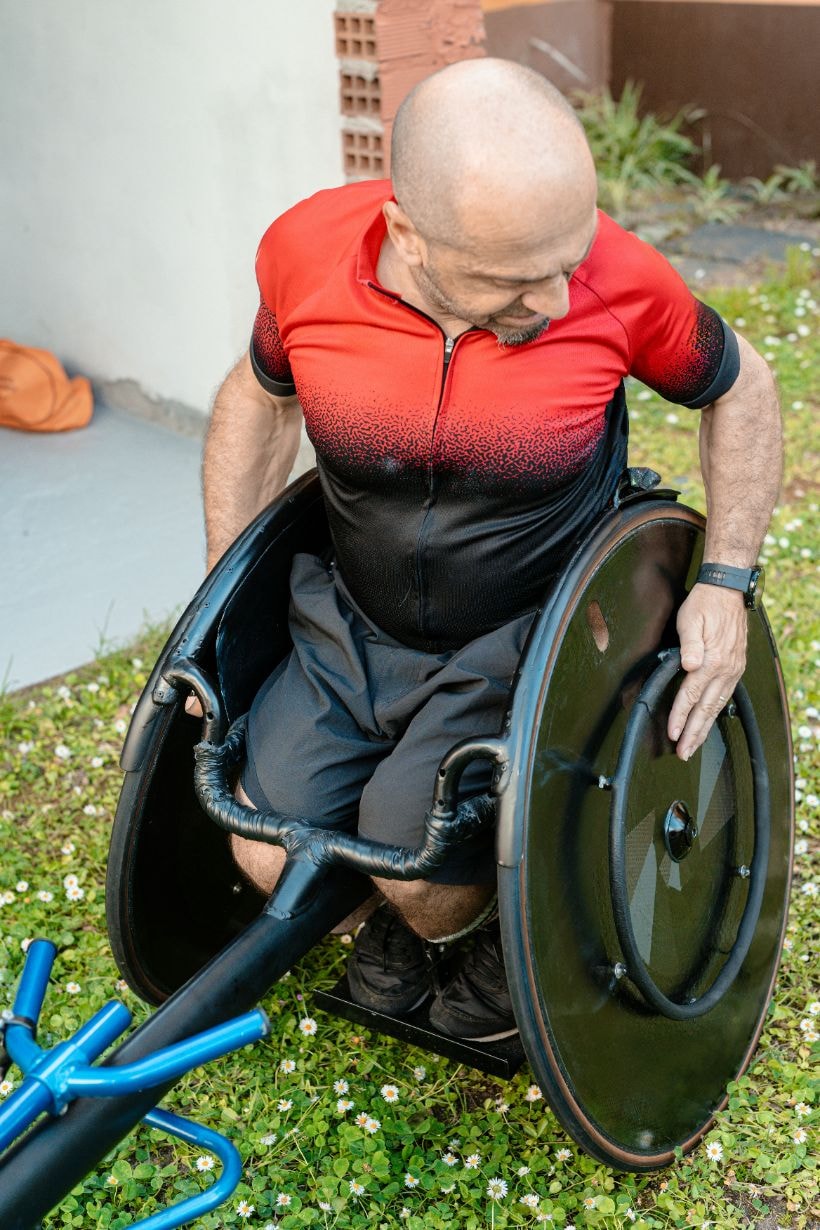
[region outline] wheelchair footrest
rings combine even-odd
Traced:
[[[351,998],[346,973],[331,990],[314,992],[314,1001],[327,1012],[364,1026],[376,1032],[388,1035],[492,1075],[507,1079],[511,1078],[526,1060],[519,1035],[491,1043],[472,1042],[443,1035],[431,1026],[428,1019],[429,1001],[401,1020],[363,1007]]]

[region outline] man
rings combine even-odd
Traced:
[[[632,372],[672,400],[701,410],[701,456],[709,513],[705,559],[748,576],[778,493],[781,459],[779,414],[772,379],[762,358],[689,291],[661,256],[596,211],[595,170],[582,129],[568,104],[536,72],[491,58],[459,62],[423,81],[404,102],[393,129],[392,184],[368,182],[317,194],[273,222],[256,255],[261,298],[249,356],[241,359],[217,394],[206,447],[204,477],[210,568],[238,533],[285,485],[297,450],[302,414],[314,444],[333,538],[333,561],[297,555],[291,579],[293,654],[260,691],[249,717],[248,760],[237,794],[246,804],[315,817],[317,824],[355,825],[370,838],[416,846],[439,758],[462,736],[497,733],[524,636],[551,577],[608,504],[627,457],[622,378]],[[426,882],[375,881],[384,899],[359,935],[349,977],[355,998],[378,1010],[403,1013],[432,993],[422,939],[443,942],[474,932],[472,953],[455,981],[438,994],[429,1012],[434,1025],[452,1035],[488,1040],[515,1031],[493,910],[495,872],[490,847],[473,842]],[[681,608],[678,623],[685,677],[669,717],[669,734],[684,761],[698,748],[743,671],[747,617],[740,589],[699,582]],[[276,847],[233,838],[234,855],[243,871],[266,892],[273,888],[284,858]],[[478,768],[462,784],[467,793],[487,786]]]

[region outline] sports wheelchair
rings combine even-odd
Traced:
[[[166,643],[134,713],[121,758],[125,777],[111,841],[107,887],[108,932],[119,969],[137,994],[159,1008],[105,1063],[116,1070],[251,1008],[292,964],[371,893],[368,875],[421,878],[440,862],[452,841],[495,821],[501,939],[521,1041],[482,1045],[441,1037],[428,1025],[423,1008],[405,1021],[392,1021],[353,1005],[343,982],[323,997],[326,1008],[503,1076],[525,1057],[557,1118],[585,1151],[615,1168],[634,1172],[660,1168],[696,1145],[726,1101],[726,1088],[749,1064],[769,1007],[785,930],[793,840],[793,764],[784,681],[765,611],[749,611],[748,669],[699,752],[683,764],[666,736],[666,719],[681,676],[675,620],[702,559],[705,522],[647,471],[627,471],[611,508],[571,559],[535,620],[518,672],[505,724],[497,737],[466,740],[448,752],[437,773],[421,846],[405,850],[243,808],[232,799],[232,774],[241,757],[242,719],[258,687],[288,651],[288,573],[296,550],[323,554],[330,539],[315,471],[295,482],[241,535],[204,582]],[[154,1105],[173,1080],[101,1101],[81,1096],[60,1116],[42,1121],[0,1161],[0,1224],[7,1230],[30,1230]],[[243,880],[229,854],[230,831],[284,845],[288,854],[284,872],[269,901]],[[478,757],[494,766],[490,794],[458,804],[458,782],[465,765]],[[191,689],[203,704],[202,723],[184,712]]]

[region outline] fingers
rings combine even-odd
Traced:
[[[717,716],[729,701],[745,667],[746,623],[745,611],[736,601],[738,594],[724,595],[719,592],[702,592],[706,587],[696,586],[678,613],[678,630],[681,646],[681,666],[687,672],[673,703],[668,720],[667,732],[670,739],[677,744],[676,753],[681,760],[688,760],[705,741]]]
[[[710,677],[704,682],[696,676],[688,676],[679,690],[669,720],[669,737],[677,741],[676,755],[686,762],[705,741],[717,717],[731,698],[737,679],[722,673],[716,677]]]

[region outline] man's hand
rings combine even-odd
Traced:
[[[668,721],[668,735],[676,745],[679,759],[687,760],[705,740],[717,716],[728,701],[745,668],[748,617],[742,593],[705,584],[696,584],[678,612],[677,627],[680,642],[682,667],[687,673],[673,704]]]

